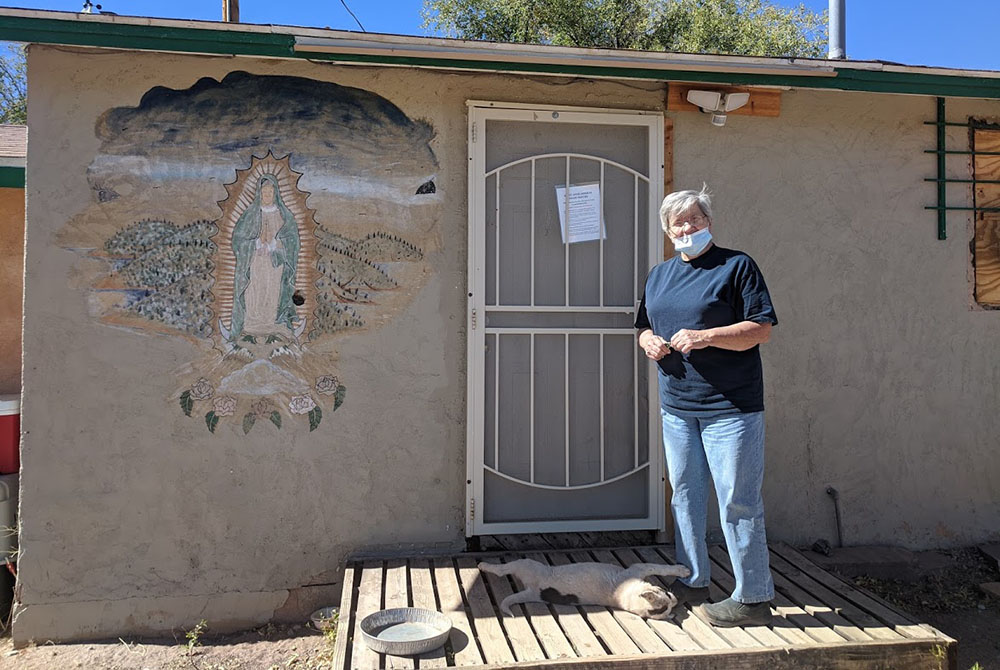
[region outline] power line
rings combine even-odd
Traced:
[[[349,7],[346,2],[346,0],[340,0],[343,5],[348,12],[354,19],[360,27],[362,32],[367,32],[361,23],[353,12]]]

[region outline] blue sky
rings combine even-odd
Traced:
[[[945,3],[929,0],[847,0],[847,53],[850,58],[888,60],[907,64],[1000,70],[1000,51],[994,47],[997,29],[1000,24],[1000,0],[954,0]],[[325,0],[321,3],[314,0],[241,0],[241,18],[244,22],[312,26],[356,30],[357,25],[338,0]],[[427,32],[420,27],[422,0],[346,0],[368,32],[423,35]],[[104,9],[121,14],[208,20],[218,20],[221,15],[221,0],[99,0]],[[77,12],[82,6],[82,0],[0,0],[1,5]],[[803,3],[815,12],[828,8],[827,0],[810,0]],[[798,2],[778,1],[779,5],[792,6]]]

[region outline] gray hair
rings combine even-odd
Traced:
[[[712,220],[711,195],[705,183],[700,191],[686,190],[672,192],[665,197],[660,208],[659,213],[662,228],[666,231],[668,227],[670,218],[684,211],[696,203],[709,220]]]

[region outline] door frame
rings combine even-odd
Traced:
[[[483,522],[484,460],[485,288],[485,123],[488,119],[529,122],[533,121],[644,126],[648,128],[648,159],[649,163],[647,264],[649,269],[662,260],[663,232],[658,223],[658,212],[664,189],[664,115],[657,111],[577,107],[558,105],[511,103],[469,100],[468,105],[468,210],[467,361],[466,536],[526,532],[556,532],[653,529],[662,531],[665,526],[665,481],[655,364],[649,361],[647,367],[648,378],[649,494],[647,516],[641,519],[607,520],[571,520],[489,523]]]

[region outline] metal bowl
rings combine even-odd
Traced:
[[[393,608],[376,612],[362,619],[360,626],[364,641],[368,647],[377,652],[401,656],[417,655],[437,648],[444,644],[450,633],[452,626],[450,619],[442,613],[420,608]]]
[[[324,632],[336,627],[339,611],[339,607],[323,607],[313,612],[310,616],[310,620],[317,631]]]

